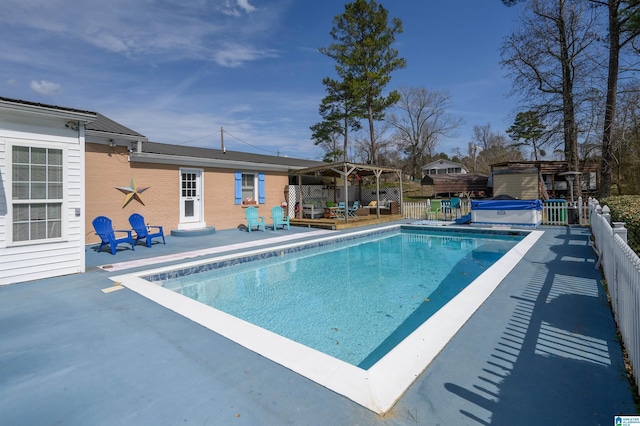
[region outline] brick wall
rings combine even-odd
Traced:
[[[129,163],[126,147],[113,147],[95,144],[86,144],[85,156],[86,162],[86,242],[91,243],[100,241],[94,234],[91,222],[96,216],[104,215],[112,219],[115,229],[131,229],[127,218],[134,212],[143,215],[148,224],[164,226],[165,235],[178,228],[180,217],[179,193],[180,177],[180,166],[172,165],[141,163]],[[204,219],[207,226],[212,226],[219,230],[234,228],[245,221],[244,208],[234,203],[234,169],[203,168],[203,189]],[[265,204],[259,205],[260,213],[270,223],[270,209],[284,201],[284,190],[288,183],[288,174],[283,172],[265,172]],[[139,195],[145,205],[134,200],[123,208],[126,195],[114,187],[130,187],[132,176],[138,188],[150,187]],[[255,174],[261,170],[242,170]]]

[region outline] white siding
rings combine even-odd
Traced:
[[[7,180],[5,164],[6,164],[6,155],[5,144],[0,133],[0,204],[0,251],[6,246],[5,238],[6,234],[6,222],[8,206],[6,196],[6,184]]]
[[[0,178],[2,187],[0,189],[0,285],[8,284],[55,276],[85,272],[84,237],[84,134],[65,127],[66,120],[62,117],[51,117],[25,112],[3,112],[0,116]],[[27,146],[41,146],[62,149],[65,154],[64,198],[62,214],[62,239],[53,241],[13,244],[10,235],[11,206],[9,196],[11,192],[11,157],[7,147],[12,145]],[[76,208],[79,213],[76,217]]]

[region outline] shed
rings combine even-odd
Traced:
[[[432,175],[425,175],[421,181],[421,185],[431,187],[433,195],[444,194],[456,194],[485,193],[487,189],[488,176],[481,174],[469,173],[466,174]]]
[[[517,199],[526,200],[540,199],[539,190],[539,173],[537,168],[528,168],[530,169],[512,170],[497,170],[492,173],[493,193],[494,196],[507,195]]]

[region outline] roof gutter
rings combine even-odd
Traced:
[[[32,113],[55,118],[61,118],[81,121],[86,123],[94,121],[97,117],[96,113],[67,110],[35,105],[31,105],[0,100],[0,108],[5,108],[16,111]]]

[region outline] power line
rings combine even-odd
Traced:
[[[253,148],[272,154],[274,154],[274,152],[265,149],[254,145],[249,143],[234,135],[224,129],[222,129],[223,132],[237,140]],[[193,139],[176,144],[179,145],[183,145],[203,139],[215,135],[219,132],[215,132]],[[275,154],[280,157],[280,151],[278,150]]]
[[[178,145],[182,145],[190,143],[195,141],[200,140],[205,138],[217,134],[215,133],[211,133],[200,137],[190,140],[178,143],[176,144]]]
[[[267,152],[273,154],[273,152],[262,148],[251,144],[239,138],[225,130],[223,130],[224,132],[225,133],[236,139],[241,142],[256,149],[263,150],[261,151]]]

